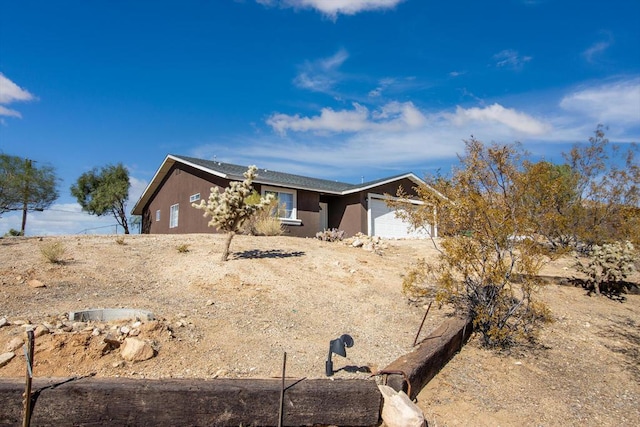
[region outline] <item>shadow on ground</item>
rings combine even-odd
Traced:
[[[236,253],[234,253],[234,259],[244,259],[267,258],[281,258],[300,257],[306,255],[305,252],[299,251],[291,251],[293,252],[284,251],[277,249],[272,250],[252,250]]]

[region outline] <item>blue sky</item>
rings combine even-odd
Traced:
[[[411,171],[420,175],[440,169],[447,173],[471,135],[486,142],[522,142],[531,153],[557,162],[573,143],[586,142],[598,123],[606,124],[611,142],[640,142],[640,2],[633,0],[589,1],[555,0],[450,1],[408,0],[207,0],[176,1],[150,0],[40,1],[22,0],[0,4],[0,151],[54,166],[60,179],[60,198],[49,211],[29,214],[27,234],[71,234],[81,232],[113,232],[114,219],[83,215],[68,189],[81,174],[95,167],[121,162],[131,171],[131,208],[167,154],[181,154],[355,183]],[[0,217],[0,233],[21,226],[19,213]]]

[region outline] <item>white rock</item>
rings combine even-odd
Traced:
[[[6,353],[0,354],[0,368],[7,364],[15,357],[15,353],[13,352],[8,352]]]
[[[0,318],[0,328],[6,326],[10,325],[6,317],[2,317],[4,318]]]
[[[19,337],[15,337],[6,345],[6,349],[8,352],[12,352],[18,349],[24,344],[24,340],[23,339]]]
[[[364,243],[363,241],[359,239],[355,239],[352,244],[353,247],[361,247],[365,244]]]
[[[29,286],[32,288],[42,288],[46,286],[40,281],[36,279],[32,279],[27,282],[28,286]]]
[[[120,333],[124,335],[128,335],[129,334],[131,330],[130,328],[126,326],[122,326],[120,329]]]
[[[384,399],[381,417],[387,427],[426,427],[426,422],[422,412],[409,398],[403,391],[397,392],[389,386],[383,385],[378,385],[380,391]]]
[[[50,333],[50,330],[44,325],[39,325],[35,328],[34,337],[37,338]]]
[[[149,344],[142,340],[135,338],[126,338],[121,348],[121,352],[120,353],[122,358],[128,361],[134,361],[132,362],[148,360],[154,356],[154,350]]]

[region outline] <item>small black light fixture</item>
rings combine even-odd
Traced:
[[[328,359],[326,362],[326,376],[330,376],[334,375],[332,357],[332,352],[343,357],[346,357],[346,348],[349,348],[353,346],[354,342],[353,338],[349,334],[344,334],[336,339],[330,341],[330,346],[328,355]]]

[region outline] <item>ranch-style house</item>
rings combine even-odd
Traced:
[[[425,182],[412,173],[408,173],[359,184],[352,184],[291,174],[263,169],[258,169],[253,188],[262,195],[270,193],[275,194],[280,204],[287,207],[281,210],[281,220],[287,235],[302,237],[314,237],[318,231],[334,228],[344,230],[347,237],[360,232],[368,235],[389,238],[424,237],[430,233],[436,238],[437,230],[434,211],[434,223],[427,227],[428,233],[412,231],[406,223],[396,217],[395,211],[387,206],[384,201],[395,195],[400,185],[408,195],[415,195],[414,187]],[[217,231],[207,225],[208,219],[203,217],[203,211],[193,208],[192,203],[208,198],[212,186],[221,187],[221,192],[232,181],[242,181],[244,173],[248,167],[178,155],[168,155],[165,159],[133,209],[132,214],[142,216],[142,233],[158,234],[208,233]]]

